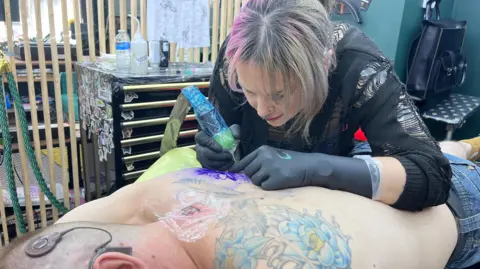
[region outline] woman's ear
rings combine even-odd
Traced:
[[[147,265],[141,260],[135,257],[127,255],[122,253],[116,252],[107,252],[100,255],[94,262],[93,268],[96,269],[148,269]]]

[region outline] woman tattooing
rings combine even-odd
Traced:
[[[401,209],[414,211],[444,203],[447,199],[451,183],[451,171],[449,163],[430,134],[394,71],[392,62],[383,56],[377,46],[357,28],[344,23],[334,23],[329,20],[330,0],[249,0],[233,23],[230,34],[221,47],[210,86],[209,96],[240,142],[238,150],[242,158],[235,163],[230,153],[225,151],[211,138],[201,131],[196,136],[197,159],[204,167],[223,171],[243,172],[257,185],[266,190],[284,189],[305,186],[316,186],[346,191],[374,199]],[[360,128],[364,131],[372,150],[373,156],[351,156],[354,133]]]

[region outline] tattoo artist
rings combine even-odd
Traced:
[[[229,36],[220,47],[208,95],[239,141],[238,152],[242,158],[237,162],[212,139],[202,131],[195,136],[197,158],[204,168],[245,173],[255,184],[266,190],[273,190],[306,186],[316,186],[346,191],[373,199],[403,210],[417,211],[446,202],[451,184],[451,167],[423,122],[416,108],[393,70],[393,63],[381,54],[376,45],[357,28],[348,24],[330,21],[329,12],[332,6],[331,0],[248,0],[235,20]],[[353,136],[360,127],[364,131],[373,155],[355,155]]]

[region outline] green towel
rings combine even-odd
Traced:
[[[168,121],[166,125],[166,128],[164,132],[164,136],[161,143],[160,152],[160,158],[166,153],[171,150],[177,147],[177,142],[181,126],[186,116],[191,109],[190,104],[183,94],[180,94],[177,99],[170,116]]]
[[[67,81],[66,72],[61,72],[60,75],[61,90],[62,96],[62,104],[63,112],[68,114],[68,106]],[[76,72],[72,72],[73,83],[73,87],[74,97],[73,95],[74,100],[75,120],[79,121],[78,97],[77,92],[77,79]]]
[[[63,94],[67,94],[67,81],[66,72],[61,72],[60,74],[61,92]],[[72,72],[73,90],[74,94],[78,93],[77,92],[77,77],[76,72]]]

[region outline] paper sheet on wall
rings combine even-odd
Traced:
[[[175,42],[179,48],[191,48],[206,47],[210,46],[210,17],[209,0],[147,0],[147,31],[149,40],[159,40],[163,36],[171,42]]]

